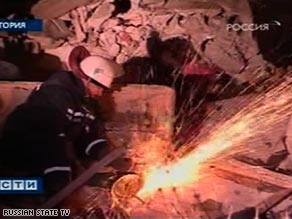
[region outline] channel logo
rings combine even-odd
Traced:
[[[271,21],[273,22],[260,24],[252,23],[248,23],[238,24],[240,23],[228,24],[226,26],[226,30],[229,31],[255,31],[259,30],[262,31],[266,31],[270,30],[272,26],[281,27],[282,24],[278,21],[276,20]]]
[[[0,19],[0,33],[1,31],[12,32],[39,32],[43,31],[43,20],[39,19]]]
[[[5,178],[1,177],[0,180],[0,194],[42,194],[43,192],[43,182],[42,178]]]

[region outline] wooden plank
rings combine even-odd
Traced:
[[[246,186],[254,188],[260,191],[272,192],[276,192],[285,189],[292,189],[292,176],[290,176],[271,171],[258,166],[252,166],[243,162],[232,159],[227,160],[210,165],[207,171],[211,172],[218,176],[235,182]]]

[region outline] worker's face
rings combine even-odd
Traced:
[[[103,95],[104,88],[96,83],[93,82],[95,81],[89,80],[88,81],[84,81],[85,83],[86,91],[87,95],[93,98],[97,98]]]
[[[104,89],[100,86],[93,83],[89,83],[88,89],[88,93],[91,97],[96,98],[97,98],[103,95],[103,93]]]

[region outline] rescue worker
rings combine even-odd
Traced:
[[[105,89],[109,89],[114,79],[122,75],[123,71],[122,67],[113,61],[100,56],[92,56],[83,46],[79,46],[73,49],[69,57],[69,65],[72,71],[63,71],[53,74],[49,79],[33,90],[27,101],[16,108],[7,118],[2,134],[0,166],[5,169],[7,173],[1,173],[1,176],[43,176],[45,184],[45,189],[47,196],[51,196],[68,184],[72,178],[72,173],[75,159],[84,159],[97,160],[101,158],[111,150],[111,146],[107,141],[104,134],[102,122],[98,114],[86,104],[90,99],[100,97]]]

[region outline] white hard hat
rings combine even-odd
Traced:
[[[123,75],[124,71],[122,67],[117,63],[113,61],[100,56],[89,56],[87,57],[81,61],[80,66],[81,69],[85,75],[99,83],[104,86],[108,88],[110,88],[112,83],[114,79]]]

